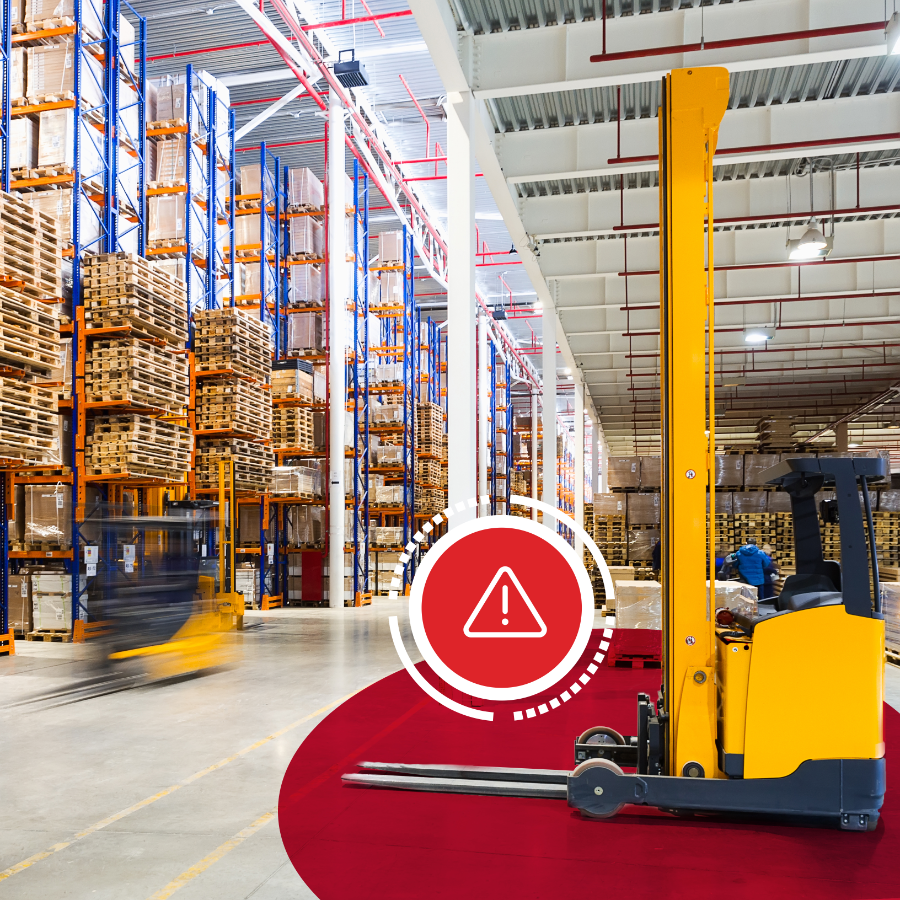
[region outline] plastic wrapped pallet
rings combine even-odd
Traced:
[[[301,313],[292,315],[288,319],[287,351],[313,351],[318,354],[324,353],[323,340],[323,321],[321,313]]]
[[[167,194],[148,197],[148,241],[177,240],[185,240],[185,194]]]
[[[239,285],[240,289],[240,294],[246,298],[252,298],[259,299],[261,295],[260,266],[259,262],[246,262],[241,265],[241,272]]]
[[[242,547],[258,546],[260,542],[260,508],[256,505],[245,505],[238,506],[238,545]]]
[[[156,172],[154,180],[160,182],[173,182],[177,184],[184,184],[186,177],[186,150],[187,144],[184,136],[176,136],[169,139],[161,140],[156,143]]]
[[[26,544],[33,545],[47,544],[64,549],[71,548],[71,522],[72,518],[71,487],[63,484],[25,485],[24,500],[24,540]]]
[[[637,457],[609,457],[607,465],[607,480],[610,488],[639,488],[641,480],[641,459]]]
[[[402,264],[404,259],[403,244],[403,232],[397,231],[379,233],[379,255],[378,266],[385,266],[393,264]]]
[[[729,454],[727,455],[715,455],[715,485],[726,487],[742,487],[744,483],[743,454]]]
[[[28,48],[26,59],[26,96],[34,100],[51,96],[61,96],[68,92],[75,92],[75,67],[74,62],[75,50],[74,41],[70,38],[53,44]],[[81,83],[81,97],[90,106],[99,106],[103,100],[100,88],[104,78],[102,65],[91,53],[83,53],[81,59],[82,66]],[[86,2],[84,8],[90,8],[91,4]]]
[[[642,489],[651,488],[659,488],[661,485],[661,458],[654,456],[648,456],[646,457],[641,457],[640,468],[641,472],[640,483]]]
[[[779,464],[782,458],[782,454],[744,454],[744,486],[760,486],[766,484],[765,473],[772,467]]]
[[[633,566],[627,565],[625,566],[609,566],[609,571],[616,596],[618,596],[618,584],[621,582],[630,582],[634,580],[635,570]],[[606,602],[607,609],[614,611],[616,607],[616,603],[615,598],[607,597]]]
[[[25,48],[13,48],[10,55],[11,60],[10,71],[10,96],[11,102],[25,96],[25,92],[27,61],[27,56]]]
[[[658,525],[660,521],[660,493],[654,493],[650,494],[635,493],[627,495],[627,520],[629,525]]]
[[[306,210],[321,210],[324,206],[324,189],[322,183],[308,167],[294,167],[289,169],[288,178],[288,197],[287,202],[290,207],[300,207]]]
[[[76,16],[76,0],[25,0],[24,9],[24,22],[30,24],[42,24],[46,19],[67,17],[74,20]],[[93,37],[99,38],[103,35],[100,23],[100,12],[103,7],[94,0],[81,4],[81,19],[83,26]]]
[[[294,265],[289,267],[290,274],[288,303],[292,306],[314,304],[320,304],[324,298],[324,280],[321,268],[313,265]]]
[[[53,571],[43,571],[31,573],[31,587],[33,624],[34,630],[66,630],[71,626],[72,616],[72,577],[68,573]]]
[[[896,490],[881,491],[878,503],[878,510],[884,512],[900,512],[900,491]]]
[[[261,165],[257,162],[256,164],[242,165],[239,169],[239,188],[238,193],[245,196],[261,195]]]
[[[185,74],[180,73],[161,76],[154,80],[156,108],[154,121],[168,121],[174,119],[187,120],[187,90]]]
[[[661,630],[662,624],[661,584],[654,581],[619,581],[616,585],[616,627],[626,629],[640,629]]]
[[[627,535],[628,543],[628,560],[634,562],[644,562],[652,560],[654,547],[661,536],[658,529],[640,529],[638,530],[629,530]]]
[[[324,252],[324,226],[312,216],[297,216],[289,220],[290,253],[308,257],[321,258]]]
[[[764,491],[733,492],[733,512],[735,515],[767,513],[768,509],[767,499],[768,497],[768,492]]]
[[[593,498],[593,506],[594,516],[614,516],[626,514],[626,494],[605,493],[607,494],[596,493]]]
[[[399,445],[381,445],[376,450],[376,464],[379,466],[386,466],[391,467],[402,466],[403,462],[403,447]]]
[[[40,112],[38,122],[38,140],[37,165],[41,167],[74,167],[74,109],[53,109]],[[81,148],[81,168],[84,173],[102,171],[103,165],[98,148],[93,142],[83,140]]]
[[[261,238],[261,219],[259,213],[235,215],[235,244],[237,248],[243,248],[247,249],[260,246]]]
[[[733,581],[715,581],[715,609],[726,608],[735,611],[747,616],[757,616],[757,589],[753,586]],[[707,589],[709,586],[709,581],[707,581]]]
[[[11,169],[30,168],[37,166],[38,135],[37,120],[29,116],[18,116],[10,119],[9,134],[9,163]]]

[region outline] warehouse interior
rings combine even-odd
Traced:
[[[708,289],[714,297],[714,326],[700,325],[709,410],[704,560],[716,605],[747,616],[803,572],[790,491],[769,481],[785,460],[846,461],[877,473],[861,493],[873,610],[884,620],[883,691],[887,715],[900,710],[900,88],[900,15],[884,0],[413,0],[241,0],[174,7],[161,0],[0,0],[0,643],[0,712],[7,777],[0,806],[0,897],[219,898],[456,897],[455,887],[377,888],[364,864],[332,878],[314,869],[358,843],[381,847],[370,865],[429,873],[429,860],[379,846],[380,812],[356,825],[328,812],[304,852],[308,878],[278,832],[279,791],[290,762],[329,713],[359,716],[359,730],[381,728],[365,691],[404,675],[389,619],[412,648],[409,604],[418,567],[459,522],[506,515],[548,526],[583,557],[593,592],[595,629],[666,630],[667,455],[665,205],[661,112],[670,72],[719,66],[728,73],[728,102],[709,159]],[[628,691],[656,691],[666,665],[659,649],[614,647],[607,663]],[[814,493],[823,558],[840,562],[847,545],[837,514],[837,489]],[[307,742],[311,771],[295,795],[305,798],[358,759]],[[730,557],[754,544],[772,564],[763,595]],[[439,831],[445,872],[478,856]],[[826,876],[797,870],[812,896],[843,896]],[[886,883],[857,871],[864,897],[888,896]],[[569,765],[572,733],[558,734],[564,760],[516,765]],[[370,749],[350,721],[346,753]],[[585,533],[604,557],[605,573],[580,535]],[[521,893],[548,888],[539,872]]]

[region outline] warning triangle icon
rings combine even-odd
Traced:
[[[546,625],[514,573],[508,566],[499,568],[464,626],[464,635],[473,638],[540,638],[547,634]]]

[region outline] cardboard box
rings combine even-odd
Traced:
[[[626,514],[626,495],[623,493],[613,494],[615,493],[596,493],[593,497],[593,506],[595,518],[599,516],[617,516]]]
[[[240,293],[245,296],[261,297],[260,263],[241,263],[241,270]],[[271,285],[271,276],[269,280]]]
[[[299,206],[309,209],[322,209],[324,205],[324,189],[322,183],[308,167],[294,167],[289,169],[288,178],[288,206]],[[348,199],[347,203],[352,203],[352,199]]]
[[[29,116],[17,116],[10,119],[9,134],[10,169],[32,168],[37,165],[37,152],[38,148],[37,131],[37,120]]]
[[[742,514],[763,513],[768,512],[768,507],[767,502],[768,492],[764,491],[751,491],[747,492],[733,492],[733,513],[736,515]]]
[[[57,219],[65,242],[72,234],[73,192],[71,188],[62,187],[54,190],[39,190],[23,194],[23,200],[37,210],[53,216]],[[14,119],[13,124],[18,120]]]
[[[744,454],[744,486],[758,486],[766,484],[765,473],[772,467],[780,463],[782,454]]]
[[[731,454],[729,455],[715,455],[715,485],[726,487],[743,487],[744,481],[743,454]]]
[[[24,541],[28,544],[48,543],[67,550],[71,545],[72,508],[71,503],[71,486],[59,484],[39,484],[37,485],[25,485],[24,498]]]
[[[790,496],[786,491],[779,490],[777,491],[767,492],[767,512],[792,512]]]
[[[636,488],[640,487],[641,471],[641,459],[637,457],[609,457],[607,464],[607,480],[609,488]]]
[[[658,525],[660,521],[660,493],[654,493],[650,494],[635,493],[627,495],[627,521],[629,525]]]
[[[662,630],[662,611],[661,586],[659,582],[651,581],[632,581],[619,581],[616,586],[616,628]]]
[[[249,214],[235,216],[235,243],[237,247],[244,247],[249,248],[261,246],[261,220],[259,212]]]
[[[26,8],[26,4],[25,0],[12,0],[10,11],[10,22],[13,26],[25,23]]]
[[[661,487],[661,458],[654,456],[640,457],[641,479],[641,488],[657,488]]]
[[[32,594],[72,595],[72,576],[66,572],[58,571],[43,570],[31,572],[31,584]]]
[[[147,201],[148,211],[148,241],[167,240],[185,240],[185,194],[167,194],[149,197]]]
[[[402,273],[398,271],[387,271],[380,274],[380,301],[381,305],[390,306],[402,306],[404,302],[404,296],[403,287],[404,285]]]
[[[720,515],[725,514],[731,515],[733,512],[733,492],[727,491],[715,491],[715,513]],[[707,510],[708,508],[708,494],[707,496]]]
[[[30,575],[26,574],[11,575],[8,584],[8,629],[17,632],[26,633],[33,630],[33,615],[31,591],[31,580]]]
[[[733,581],[715,581],[715,609],[726,608],[748,616],[754,616],[758,614],[757,599],[757,591],[756,587]],[[707,589],[709,586],[709,581],[707,581]]]
[[[76,18],[76,0],[25,0],[24,7],[24,22],[29,23],[42,23],[45,19],[67,17],[72,19]],[[102,34],[100,17],[102,6],[93,2],[84,2],[82,6],[82,21],[86,30],[95,37],[99,38]],[[11,19],[14,24],[16,19]]]
[[[272,392],[273,399],[298,399],[313,402],[313,374],[297,369],[289,369],[287,370],[273,370],[271,378]]]
[[[184,136],[177,136],[169,139],[161,140],[156,143],[155,181],[170,182],[181,184],[185,183],[186,176],[187,143]]]

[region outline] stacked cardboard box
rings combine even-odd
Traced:
[[[616,627],[624,629],[642,629],[661,630],[662,624],[661,584],[654,581],[623,581],[616,582]]]
[[[24,516],[21,549],[26,550],[68,550],[71,546],[72,511],[71,498],[71,486],[62,484],[24,485],[23,498],[23,510]]]
[[[402,265],[404,261],[403,232],[397,231],[390,232],[381,232],[378,237],[379,239],[379,266]]]
[[[167,185],[177,185],[184,184],[186,179],[187,141],[185,136],[175,136],[168,139],[160,140],[154,144],[156,161],[153,181]]]
[[[317,306],[321,305],[324,299],[324,281],[321,267],[309,264],[307,265],[294,265],[289,267],[289,288],[288,305],[292,307]]]
[[[21,572],[17,574],[10,574],[8,584],[8,629],[20,635],[33,631],[33,615],[30,574]]]
[[[308,167],[294,167],[289,169],[288,176],[288,209],[292,211],[300,211],[321,210],[324,206],[324,189],[322,183]]]
[[[609,457],[607,464],[607,476],[609,487],[615,489],[636,489],[640,487],[641,479],[641,457]]]
[[[148,234],[147,239],[151,246],[168,245],[175,245],[185,242],[185,201],[186,195],[182,193],[175,193],[148,197]]]
[[[302,313],[296,313],[288,317],[287,349],[289,354],[304,356],[321,356],[324,352],[324,325],[322,313],[317,312]]]
[[[296,258],[304,258],[321,259],[324,253],[324,244],[325,236],[323,224],[312,216],[300,215],[289,219],[289,253]]]

